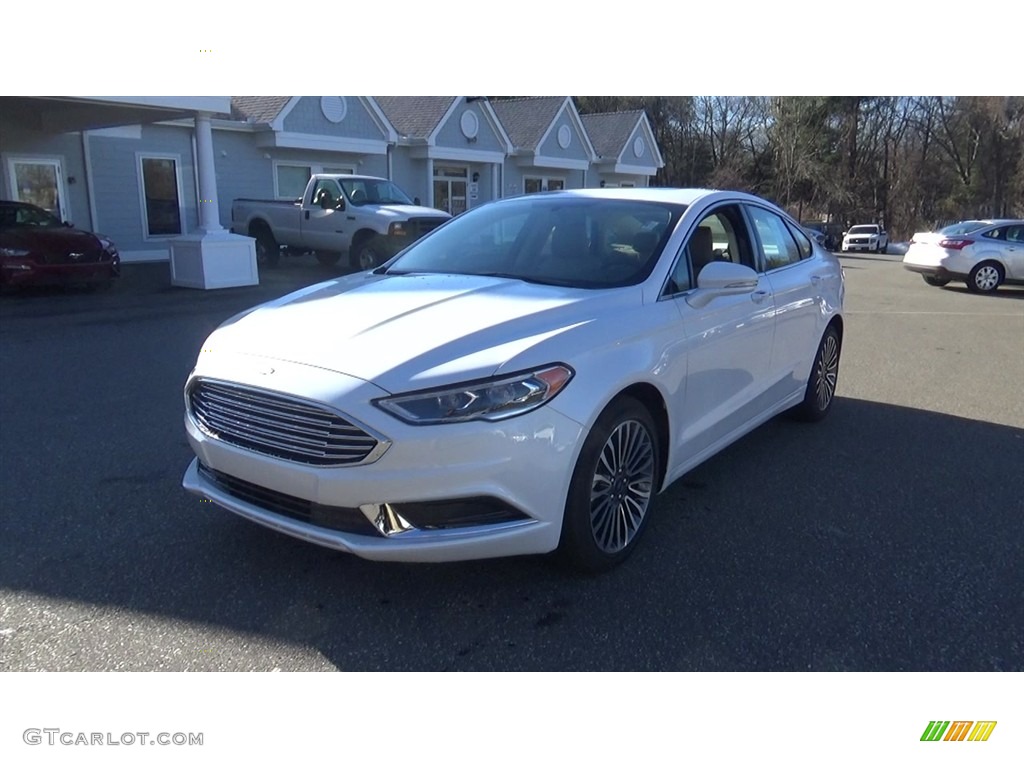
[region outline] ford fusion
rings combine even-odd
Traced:
[[[186,430],[196,457],[184,474],[184,488],[254,522],[300,539],[375,560],[444,561],[556,551],[582,571],[605,570],[629,556],[640,541],[659,493],[683,474],[783,410],[810,422],[826,416],[834,400],[843,332],[843,274],[836,258],[814,243],[785,212],[752,195],[705,190],[595,189],[529,195],[482,205],[454,218],[379,268],[314,285],[229,319],[207,339],[185,386]]]

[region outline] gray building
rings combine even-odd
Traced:
[[[116,242],[125,262],[167,260],[173,250],[234,248],[242,259],[243,243],[230,237],[231,201],[237,197],[296,199],[311,174],[325,171],[387,176],[424,204],[457,213],[494,199],[539,191],[616,185],[644,186],[663,164],[650,124],[642,111],[581,116],[570,97],[499,99],[459,97],[262,96],[258,97],[8,97],[0,98],[0,198],[37,203],[81,227],[105,233]]]

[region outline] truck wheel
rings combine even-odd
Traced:
[[[270,269],[277,268],[280,258],[280,248],[270,229],[264,225],[256,228],[250,231],[250,235],[256,239],[256,249],[257,263]]]
[[[340,259],[341,255],[339,252],[329,251],[316,251],[316,258],[319,263],[324,266],[329,267],[337,264]]]
[[[880,251],[881,254],[887,254],[888,244],[881,246]]]
[[[353,268],[360,271],[374,269],[390,257],[385,249],[381,238],[377,236],[364,239],[357,243],[350,252],[350,260]]]

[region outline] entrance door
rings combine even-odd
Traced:
[[[434,172],[434,207],[446,211],[454,216],[465,211],[467,207],[468,167],[435,165]]]
[[[9,185],[15,200],[36,205],[52,213],[63,221],[68,219],[67,198],[61,164],[59,159],[31,158],[11,158],[8,162]]]

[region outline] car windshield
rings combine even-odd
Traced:
[[[44,209],[29,205],[1,205],[0,210],[0,229],[5,229],[19,227],[29,227],[58,228],[63,226],[62,221]]]
[[[414,204],[403,191],[390,181],[381,179],[344,179],[340,181],[346,195],[353,205],[405,204],[409,205]]]
[[[859,225],[851,227],[848,234],[878,234],[878,227],[874,225]]]
[[[432,273],[491,275],[538,283],[585,288],[602,288],[636,284],[648,276],[685,206],[639,201],[542,194],[501,201],[469,210],[410,247],[389,266],[387,274]]]
[[[947,236],[963,235],[974,232],[987,226],[986,223],[978,221],[966,221],[951,225],[939,230],[939,234]]]

